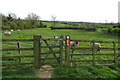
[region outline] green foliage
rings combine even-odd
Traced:
[[[37,77],[33,71],[28,67],[24,68],[20,68],[16,69],[4,70],[2,72],[2,77],[3,79],[6,78],[10,78],[8,79],[14,78],[12,79],[17,78],[37,78]]]
[[[54,73],[52,77],[55,78],[118,78],[120,75],[119,75],[117,70],[113,70],[108,67],[102,66],[89,66],[91,65],[87,66],[75,67],[58,67],[54,69]],[[120,68],[119,69],[120,71]]]
[[[3,23],[2,28],[3,30],[7,30],[14,29],[14,30],[19,29],[25,29],[36,28],[40,27],[39,28],[43,27],[47,27],[45,26],[44,25],[41,21],[35,20],[26,20],[14,19],[10,16],[7,17],[3,16],[3,21],[2,25]]]
[[[105,30],[103,30],[103,32],[108,34],[119,35],[120,31],[120,28],[114,28],[110,27]]]

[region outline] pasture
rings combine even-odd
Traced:
[[[21,30],[20,32],[16,31],[14,31],[13,30],[12,35],[2,35],[2,38],[5,39],[33,39],[33,35],[42,35],[43,38],[53,38],[53,36],[58,36],[63,35],[65,39],[66,34],[67,35],[68,35],[74,40],[87,40],[104,41],[113,41],[118,42],[118,36],[109,34],[105,34],[103,33],[99,30],[96,32],[91,32],[80,30],[62,30],[52,30],[49,28],[35,28],[31,29]],[[20,77],[25,78],[30,77],[28,78],[33,78],[37,77],[35,75],[31,76],[27,74],[25,74],[26,76],[21,75],[26,71],[28,71],[28,73],[34,74],[34,72],[28,68],[29,69],[24,68],[26,69],[23,68],[23,73],[20,73],[20,75],[16,70],[15,72],[19,74],[19,76],[18,75],[16,76],[9,75],[8,73],[13,74],[14,72],[14,69],[13,71],[11,70],[17,67],[24,67],[22,66],[5,66],[5,68],[9,68],[9,71],[3,70],[3,78],[10,78],[8,77],[14,78],[18,78]],[[17,48],[17,43],[15,42],[2,42],[2,48]],[[2,52],[2,56],[16,56],[18,55],[18,51],[4,51],[6,52]],[[29,48],[33,47],[33,42],[20,42],[20,47],[23,48]],[[13,59],[7,59],[2,61],[2,63],[18,63],[19,61],[18,57]],[[77,56],[73,57],[74,60],[83,59],[88,59],[86,60],[92,59],[92,56]],[[21,55],[26,56],[33,56],[33,51],[21,51]],[[91,53],[90,49],[83,50],[77,49],[79,50],[75,50],[75,53],[82,53],[84,54]],[[107,47],[108,48],[113,48],[113,44],[111,43],[101,43],[101,47],[103,48]],[[113,59],[113,56],[109,55],[111,56],[105,55],[107,56],[101,56],[97,55],[96,58],[97,59]],[[89,47],[89,42],[79,42],[79,47]],[[107,53],[112,54],[114,53],[113,50],[101,50],[101,51],[96,53],[96,54],[103,53]],[[21,62],[33,62],[33,58],[29,57],[30,58],[21,58]],[[57,67],[59,65],[54,65],[54,64],[51,66],[55,67],[55,70],[61,70],[64,71],[63,67],[62,69]],[[85,63],[83,64],[87,64],[90,62],[76,62],[72,64],[80,64]],[[117,74],[117,72],[116,70],[119,70],[118,67],[117,68],[115,71],[113,70],[111,75],[114,74]],[[52,45],[54,44],[54,41],[49,41],[49,44]],[[50,50],[46,49],[41,50],[44,52],[48,52]],[[55,62],[55,60],[47,60],[47,62]],[[55,75],[52,77],[56,77],[59,78],[58,75],[53,74]],[[32,65],[29,65],[25,67],[32,67]],[[54,49],[54,51],[58,51],[58,49]],[[99,62],[102,63],[107,63],[105,62]],[[116,53],[118,54],[118,49]],[[118,43],[117,46],[116,44],[117,48],[118,48]],[[53,57],[52,55],[49,57]],[[114,62],[110,62],[108,63],[112,63]],[[95,79],[95,76],[91,76],[94,77]],[[116,78],[116,76],[113,76],[114,77]],[[44,42],[43,45],[45,45]],[[82,66],[81,70],[83,68]],[[4,32],[3,30],[2,33]],[[92,68],[91,66],[90,69]],[[56,71],[54,72],[57,73]],[[88,75],[87,72],[86,74]],[[76,69],[78,69],[77,67]],[[65,77],[64,75],[63,77]],[[88,77],[90,77],[89,75]],[[96,69],[97,71],[97,68]],[[69,71],[68,72],[69,74]],[[118,75],[117,76],[118,78]]]

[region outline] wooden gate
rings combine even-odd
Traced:
[[[35,69],[39,69],[40,67],[41,66],[45,64],[55,64],[53,63],[45,63],[45,62],[48,58],[50,60],[51,59],[55,59],[57,64],[58,64],[62,65],[63,61],[63,39],[64,41],[63,36],[59,36],[61,37],[56,39],[57,38],[42,38],[42,36],[36,35],[34,35],[34,67]],[[50,41],[55,41],[54,44],[54,45],[50,46],[51,45],[47,42]],[[50,50],[47,52],[42,52],[42,49],[45,49],[43,48],[48,49]],[[59,48],[59,51],[56,52],[52,50],[55,48]],[[49,55],[53,55],[53,58],[49,58]],[[57,43],[59,43],[59,45],[55,45]],[[43,44],[47,46],[42,46]]]

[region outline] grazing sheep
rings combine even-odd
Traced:
[[[10,30],[10,31],[14,31],[12,30],[14,29]]]
[[[54,36],[54,38],[58,38],[58,36]]]
[[[94,43],[94,46],[97,51],[100,51],[101,46],[100,43]],[[90,43],[90,47],[93,48],[93,43]]]
[[[11,32],[4,32],[4,35],[11,35]]]
[[[19,32],[21,31],[19,30],[15,30]]]

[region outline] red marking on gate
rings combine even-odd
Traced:
[[[41,39],[44,40],[49,40],[51,39],[45,38]]]
[[[66,36],[66,45],[69,46],[70,46],[70,36]]]

